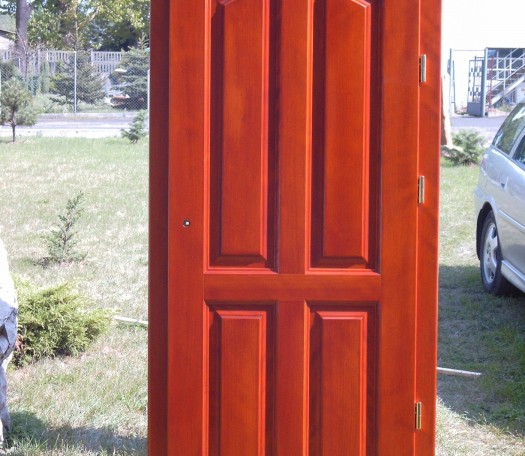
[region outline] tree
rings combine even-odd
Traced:
[[[15,49],[20,59],[20,70],[25,76],[27,65],[26,57],[28,46],[28,24],[33,10],[26,0],[16,0],[16,28]]]
[[[89,61],[89,53],[85,52],[77,52],[76,57],[76,99],[93,105],[104,98],[103,80],[96,74],[93,67]],[[73,104],[75,100],[75,59],[74,56],[70,58],[69,62],[59,65],[59,70],[56,75],[52,78],[50,92],[64,97],[64,99],[54,99],[60,103],[64,103]]]
[[[8,14],[17,17],[17,27],[20,31],[21,40],[18,42],[33,48],[37,46],[59,49],[79,50],[92,48],[118,51],[137,44],[140,36],[149,34],[149,0],[0,0],[0,13]]]
[[[135,117],[131,125],[129,130],[121,129],[121,136],[129,140],[134,144],[138,142],[142,138],[146,136],[146,111],[139,111]]]
[[[17,141],[16,140],[15,130],[17,125],[24,125],[31,126],[35,124],[38,116],[32,105],[32,96],[22,81],[16,78],[12,78],[3,84],[0,99],[1,106],[0,119],[3,123],[7,122],[12,126],[12,132],[13,142]]]
[[[115,72],[115,77],[122,86],[122,90],[125,95],[129,96],[129,105],[143,109],[147,108],[148,86],[149,56],[149,51],[142,40],[138,47],[133,47],[123,55],[119,66]]]
[[[114,51],[129,50],[131,47],[140,45],[141,38],[149,36],[150,12],[150,0],[115,0],[111,1],[102,2],[99,11],[92,24],[89,30],[90,36],[89,42],[94,48]]]

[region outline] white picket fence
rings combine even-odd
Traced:
[[[27,73],[35,76],[39,76],[45,64],[46,69],[52,76],[56,73],[57,62],[69,62],[74,55],[75,51],[39,50],[28,55]],[[123,52],[112,52],[90,51],[90,61],[97,73],[107,76],[112,73],[119,64],[122,57]],[[16,64],[19,58],[13,50],[4,50],[0,52],[0,58],[2,62],[12,61]]]

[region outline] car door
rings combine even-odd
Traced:
[[[525,130],[519,139],[511,155],[511,159],[506,161],[500,176],[500,185],[504,193],[500,205],[500,218],[501,222],[500,235],[503,251],[503,258],[513,267],[517,269],[523,275],[525,275]]]

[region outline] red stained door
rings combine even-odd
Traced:
[[[150,455],[323,455],[327,456],[432,454],[435,415],[437,181],[439,134],[439,0],[179,0],[170,3],[158,1],[152,5],[151,217],[150,276]],[[416,430],[415,403],[423,403],[422,428]],[[425,175],[425,199],[418,198],[418,178]],[[427,56],[426,76],[419,65],[422,53]]]

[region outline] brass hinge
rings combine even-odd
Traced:
[[[419,176],[418,179],[418,202],[419,204],[423,204],[425,199],[425,176]]]
[[[426,54],[422,54],[420,57],[420,83],[425,83],[427,79],[427,58]]]
[[[417,430],[421,430],[422,426],[422,403],[418,401],[415,405],[415,429]]]

